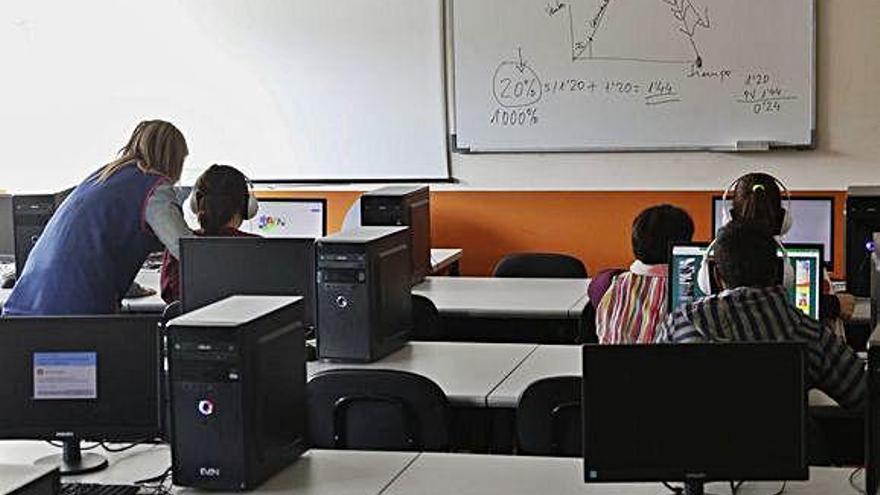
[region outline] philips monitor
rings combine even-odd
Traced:
[[[316,268],[314,239],[293,238],[287,239],[274,239],[255,237],[191,237],[181,239],[180,282],[183,312],[189,312],[234,295],[303,296],[304,322],[307,329],[316,326]]]
[[[807,315],[815,319],[819,319],[819,303],[821,295],[823,247],[818,244],[785,244],[786,251],[795,276],[794,285],[788,288],[789,300]],[[668,281],[668,310],[671,312],[683,305],[706,296],[697,284],[703,257],[708,247],[708,243],[685,243],[671,246],[671,251]],[[782,261],[781,249],[778,253]],[[716,286],[713,291],[721,291]]]
[[[583,346],[583,414],[584,477],[586,483],[661,482],[684,482],[684,494],[703,495],[703,483],[728,480],[765,481],[809,479],[805,433],[807,402],[805,378],[805,344],[793,342],[741,343],[623,346]]]
[[[299,238],[319,238],[325,236],[327,232],[327,216],[326,199],[260,199],[259,204],[259,209],[256,216],[252,220],[247,220],[241,225],[241,230],[264,237]]]
[[[63,454],[37,460],[41,464],[59,465],[63,474],[74,474],[98,470],[107,466],[107,460],[98,454],[80,452],[80,441],[144,442],[158,438],[161,433],[159,389],[160,357],[159,316],[104,316],[100,317],[0,317],[0,392],[3,402],[0,412],[0,438],[54,440],[63,442]]]
[[[784,243],[800,243],[819,244],[823,245],[824,262],[830,266],[834,261],[834,197],[792,197],[791,202],[791,214],[793,221],[791,229],[783,238]],[[713,217],[712,230],[715,235],[723,225],[722,206],[723,202],[721,196],[714,196],[713,201]],[[784,198],[782,206],[788,208],[788,202]],[[728,199],[728,208],[731,203]]]

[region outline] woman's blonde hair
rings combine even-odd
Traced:
[[[127,144],[119,150],[117,159],[105,165],[95,180],[100,183],[105,181],[125,166],[135,163],[141,171],[156,173],[166,176],[174,183],[178,182],[182,173],[183,163],[188,153],[188,148],[183,134],[171,123],[159,120],[141,121],[133,132]]]

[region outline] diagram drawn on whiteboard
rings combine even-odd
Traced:
[[[700,48],[699,37],[700,32],[712,29],[708,7],[699,7],[695,0],[652,0],[648,2],[638,2],[637,8],[642,10],[634,11],[633,2],[628,3],[617,0],[570,0],[567,4],[557,0],[546,7],[547,14],[552,17],[566,17],[564,27],[571,43],[571,61],[620,61],[654,63],[691,64],[698,68],[702,68],[704,59]],[[641,45],[635,43],[631,46],[621,46],[605,40],[619,36],[604,36],[610,29],[633,29],[627,18],[633,15],[649,15],[661,22],[669,25],[669,30],[674,35],[652,40]]]

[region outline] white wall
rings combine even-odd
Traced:
[[[460,182],[455,185],[438,186],[434,189],[514,190],[692,190],[721,189],[725,183],[746,171],[760,169],[774,173],[794,189],[844,190],[850,184],[880,184],[880,0],[816,0],[818,4],[818,149],[814,151],[797,151],[739,154],[710,153],[588,154],[452,155],[452,173]],[[2,176],[16,173],[15,164],[4,161],[0,166],[0,188],[5,182]],[[48,162],[54,160],[62,150],[40,150]],[[376,185],[352,185],[350,189],[373,189]]]
[[[852,184],[880,184],[880,3],[876,0],[816,0],[818,13],[818,149],[814,151],[795,151],[739,154],[727,153],[661,153],[476,155],[454,155],[452,172],[462,188],[508,190],[695,190],[718,189],[726,182],[747,171],[758,169],[769,171],[782,179],[794,190],[842,190]]]

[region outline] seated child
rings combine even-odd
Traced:
[[[197,216],[200,227],[194,234],[205,236],[250,236],[252,235],[238,230],[245,219],[251,218],[256,214],[257,204],[250,191],[247,179],[244,174],[235,168],[227,165],[212,165],[196,180],[188,206]],[[161,296],[165,302],[170,303],[180,299],[179,275],[179,262],[166,250],[161,271]]]
[[[777,255],[778,245],[771,234],[735,219],[719,230],[710,255],[714,260],[709,266],[723,291],[677,308],[657,329],[655,341],[659,343],[798,341],[806,343],[807,389],[818,388],[846,408],[858,408],[864,405],[867,393],[863,365],[852,350],[828,328],[803,313],[789,300],[787,291],[781,284],[780,262]]]
[[[670,243],[691,242],[694,231],[694,223],[686,211],[671,205],[661,205],[646,209],[634,220],[632,228],[632,248],[636,259],[627,272],[620,273],[612,279],[609,286],[603,291],[601,273],[591,284],[590,296],[592,301],[600,301],[596,307],[596,329],[599,342],[603,344],[653,343],[656,326],[665,318],[667,310],[667,280]]]

